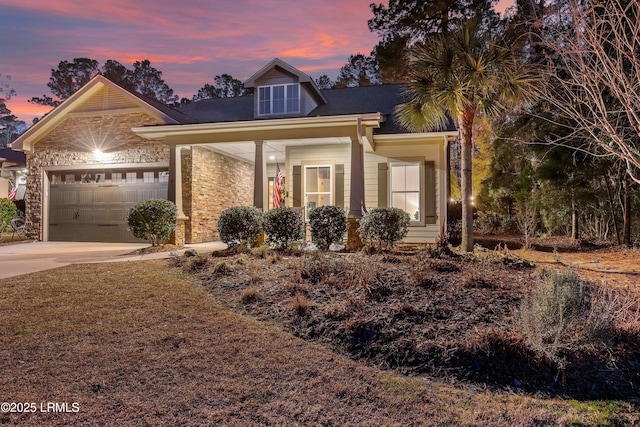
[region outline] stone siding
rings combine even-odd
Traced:
[[[236,159],[205,148],[194,146],[190,154],[191,166],[185,166],[182,173],[189,176],[183,181],[186,185],[183,189],[184,201],[190,200],[190,206],[184,206],[185,214],[190,218],[186,226],[187,233],[186,238],[187,243],[200,243],[219,239],[216,225],[222,210],[234,206],[253,206],[253,164]]]
[[[162,124],[163,122],[144,113],[135,113],[131,114],[121,114],[79,117],[69,117],[35,144],[33,152],[27,155],[27,191],[25,196],[28,227],[27,237],[41,239],[42,201],[42,168],[53,166],[70,166],[85,165],[89,168],[107,167],[111,164],[132,163],[144,163],[169,162],[169,149],[164,143],[145,140],[131,132],[131,127]],[[97,162],[93,153],[97,149],[103,150],[108,159],[102,163]]]

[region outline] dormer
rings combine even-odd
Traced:
[[[276,58],[243,83],[246,88],[254,88],[254,118],[277,118],[306,116],[317,107],[328,103],[322,95],[319,89],[311,77],[286,63]]]

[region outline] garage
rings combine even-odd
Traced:
[[[156,168],[154,169],[108,169],[59,171],[49,172],[49,241],[78,241],[132,243],[144,241],[134,238],[128,228],[126,218],[129,209],[138,202],[149,199],[167,199],[169,174],[168,168]]]

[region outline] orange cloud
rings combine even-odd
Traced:
[[[30,98],[18,96],[13,96],[10,101],[6,103],[7,107],[11,110],[12,114],[18,117],[19,119],[24,121],[29,127],[35,117],[40,117],[52,110],[52,107],[35,104],[27,102]]]

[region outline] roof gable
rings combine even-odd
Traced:
[[[275,58],[244,82],[244,86],[247,88],[254,88],[258,86],[261,80],[267,80],[271,77],[279,75],[288,75],[302,85],[306,86],[309,91],[317,100],[319,104],[324,104],[327,102],[320,91],[313,78],[294,67],[279,59],[280,58]]]
[[[188,122],[188,117],[159,103],[147,99],[143,96],[125,89],[101,75],[97,75],[85,85],[32,126],[13,142],[10,146],[15,150],[31,152],[34,144],[58,126],[71,114],[88,114],[104,112],[120,112],[124,113],[138,111],[142,111],[162,121],[166,124],[178,124]]]

